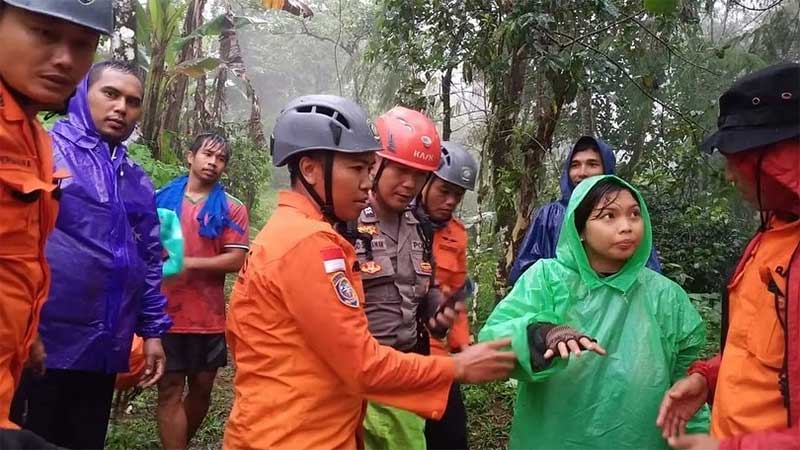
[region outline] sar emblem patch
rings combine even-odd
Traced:
[[[359,308],[359,301],[351,283],[344,272],[337,272],[331,276],[331,281],[339,301],[345,305],[352,308]]]

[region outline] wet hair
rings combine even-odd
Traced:
[[[135,76],[142,84],[144,88],[144,76],[141,70],[136,66],[123,60],[106,60],[101,62],[100,62],[93,65],[89,73],[89,86],[93,85],[107,69],[115,70],[115,71]]]
[[[611,178],[607,178],[600,181],[595,184],[576,208],[574,212],[574,222],[579,235],[583,232],[587,222],[590,218],[595,219],[599,217],[607,207],[616,201],[620,193],[624,191],[628,191],[639,205],[639,199],[635,192],[627,186],[615,179]],[[603,205],[599,204],[605,197],[606,199]],[[592,212],[597,210],[593,217]]]
[[[195,136],[194,140],[189,149],[192,154],[196,154],[199,149],[206,143],[208,143],[213,146],[222,146],[223,152],[229,161],[232,155],[231,148],[226,138],[220,134],[215,132],[204,132]]]

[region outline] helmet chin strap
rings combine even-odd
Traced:
[[[325,220],[334,224],[342,221],[336,217],[333,203],[332,186],[332,182],[333,160],[334,156],[333,152],[327,151],[324,156],[324,182],[325,198],[324,202],[312,185],[299,173],[299,178],[306,190],[312,198],[319,206]]]
[[[381,158],[375,175],[372,181],[372,190],[377,196],[378,192],[378,187],[379,181],[386,166],[385,159]]]

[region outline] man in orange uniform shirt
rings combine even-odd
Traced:
[[[440,417],[446,405],[451,384],[456,380],[473,383],[505,378],[514,365],[513,354],[498,350],[509,345],[508,339],[472,347],[452,358],[404,354],[380,345],[369,333],[363,307],[364,294],[354,247],[336,230],[343,222],[355,220],[366,205],[370,185],[369,170],[380,147],[361,107],[341,97],[316,95],[297,98],[284,108],[274,126],[271,147],[275,166],[288,165],[293,189],[280,193],[276,211],[251,245],[252,249],[234,287],[228,321],[228,338],[236,366],[234,406],[225,431],[224,449],[353,449],[363,446],[360,432],[367,399],[410,410],[428,417]]]
[[[463,223],[452,215],[461,202],[466,190],[474,190],[478,169],[477,163],[466,148],[454,142],[443,141],[441,163],[422,191],[419,199],[427,219],[434,230],[433,257],[436,262],[435,277],[445,296],[453,296],[462,301],[469,290],[467,275],[467,252],[468,236]],[[468,449],[466,422],[467,418],[459,386],[456,382],[452,385],[446,413],[440,420],[427,420],[425,431],[426,442],[428,450]],[[444,340],[430,336],[431,355],[445,355],[459,352],[471,343],[466,312],[460,312]]]
[[[747,76],[735,83],[720,99],[719,130],[702,145],[706,151],[719,150],[726,158],[726,175],[734,182],[744,198],[760,211],[761,225],[756,235],[749,243],[727,287],[727,294],[722,303],[722,353],[707,361],[699,361],[690,366],[687,377],[677,382],[665,395],[657,422],[673,447],[696,450],[781,449],[800,449],[800,64],[786,63],[772,66]],[[712,404],[711,435],[681,435],[686,419],[707,400]]]
[[[15,389],[35,338],[41,307],[48,293],[50,279],[44,251],[47,235],[54,229],[57,213],[57,178],[65,174],[54,173],[51,140],[36,118],[38,111],[64,108],[67,99],[90,68],[101,33],[109,34],[113,27],[112,1],[108,0],[85,1],[21,0],[0,0],[0,132],[0,276],[0,427],[17,428],[9,419],[9,411]],[[35,356],[36,364],[43,364],[43,351],[37,351]]]

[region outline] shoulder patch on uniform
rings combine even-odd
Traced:
[[[359,308],[359,299],[352,285],[344,272],[340,271],[333,274],[330,278],[338,299],[342,303],[347,306],[353,308]]]
[[[422,242],[417,240],[412,240],[411,244],[411,250],[414,251],[424,251],[424,246]]]
[[[328,247],[321,250],[320,252],[323,262],[325,273],[329,274],[339,272],[343,272],[346,270],[345,257],[343,250],[339,247]]]
[[[361,233],[369,234],[375,236],[379,235],[379,230],[377,226],[376,225],[368,224],[359,224],[357,228],[358,232]]]

